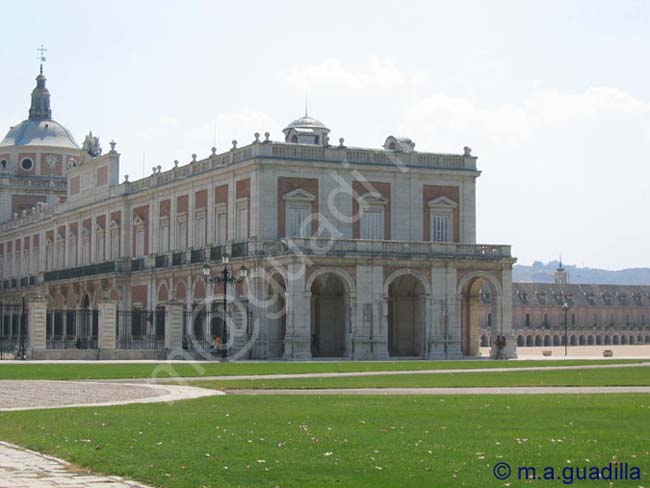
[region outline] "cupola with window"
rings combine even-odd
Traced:
[[[290,123],[283,131],[285,135],[285,142],[291,143],[316,145],[325,146],[329,145],[328,135],[330,131],[323,123],[316,119],[309,116],[305,112],[305,116],[297,119]]]

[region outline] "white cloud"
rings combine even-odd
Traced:
[[[563,93],[555,91],[539,91],[532,93],[521,105],[505,104],[493,107],[482,106],[468,98],[437,94],[424,96],[408,108],[401,119],[400,128],[403,132],[429,140],[440,130],[477,137],[492,143],[501,144],[520,145],[529,141],[536,130],[548,127],[569,126],[582,123],[590,119],[620,117],[639,121],[642,125],[650,126],[650,103],[636,98],[616,88],[604,87],[591,87],[580,93]]]
[[[318,87],[323,88],[340,89],[350,92],[383,92],[398,89],[414,88],[428,81],[426,74],[418,72],[407,72],[400,69],[390,58],[370,57],[364,65],[354,67],[345,65],[339,60],[335,58],[329,58],[318,64],[294,66],[284,77],[290,85],[301,89]]]

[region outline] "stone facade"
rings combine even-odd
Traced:
[[[230,255],[230,270],[249,269],[248,279],[228,288],[227,305],[232,357],[301,359],[335,357],[357,359],[418,358],[457,358],[479,354],[480,289],[487,286],[495,298],[493,330],[507,339],[501,354],[514,358],[516,341],[511,329],[512,263],[509,245],[476,245],[476,158],[467,147],[462,155],[415,152],[413,142],[396,145],[391,137],[380,150],[329,144],[329,129],[309,116],[290,123],[281,142],[256,134],[254,143],[207,156],[162,172],[159,166],[144,180],[118,182],[120,156],[113,145],[109,153],[93,157],[83,154],[78,165],[67,168],[66,201],[40,207],[0,225],[1,300],[9,302],[39,294],[46,298],[48,308],[86,308],[105,310],[167,309],[166,349],[185,347],[192,319],[182,326],[179,321],[196,310],[222,310],[223,285],[207,282],[202,270],[205,262],[219,271],[221,256]],[[111,341],[115,321],[107,320],[108,333],[100,331],[102,345],[120,348]]]

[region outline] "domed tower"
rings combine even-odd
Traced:
[[[330,131],[323,123],[305,113],[305,116],[297,119],[290,123],[283,131],[285,135],[285,142],[292,143],[318,145],[325,146],[329,145],[328,135]]]
[[[65,176],[67,167],[76,165],[81,155],[80,147],[66,128],[52,118],[50,103],[50,93],[46,86],[46,79],[41,68],[36,80],[36,86],[32,92],[28,119],[11,128],[0,143],[0,222],[11,220],[15,215],[19,215],[41,203],[55,204],[65,197],[67,184]]]

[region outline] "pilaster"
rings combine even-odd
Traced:
[[[116,321],[118,301],[105,300],[97,304],[99,314],[99,326],[98,349],[116,349],[116,329],[117,325]]]

